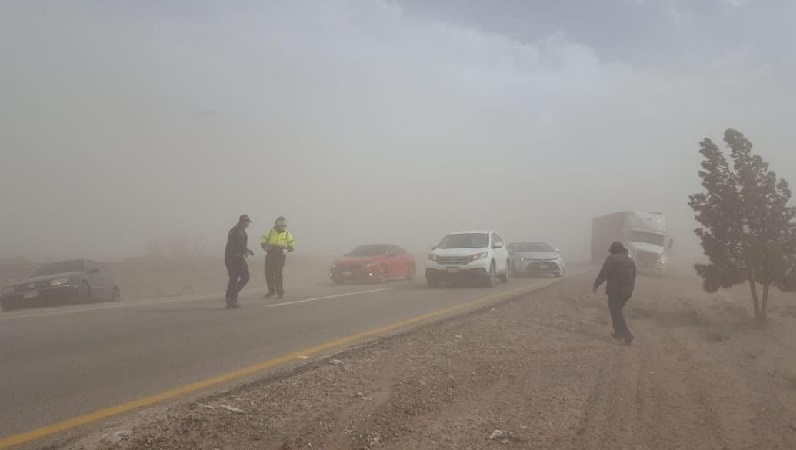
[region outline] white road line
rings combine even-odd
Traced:
[[[225,293],[206,293],[204,294],[194,294],[181,296],[160,298],[156,299],[135,301],[119,303],[87,305],[83,307],[79,307],[67,309],[59,309],[18,314],[0,314],[0,321],[5,320],[29,318],[42,317],[110,309],[127,308],[165,304],[189,301],[196,301],[218,299],[222,299]],[[316,287],[316,285],[292,286],[290,290]],[[260,292],[265,292],[264,288],[256,290]]]
[[[326,296],[310,298],[299,300],[279,303],[266,305],[267,308],[286,306],[290,305],[313,302],[318,301],[325,300],[329,300],[339,298],[359,295],[371,293],[381,292],[387,290],[387,288],[377,288],[379,289],[374,289],[362,291],[358,291],[345,293]]]

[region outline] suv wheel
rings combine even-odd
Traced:
[[[489,273],[487,277],[486,278],[484,283],[486,287],[494,287],[496,278],[496,270],[494,261],[493,261],[490,266]]]

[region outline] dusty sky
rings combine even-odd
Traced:
[[[741,128],[778,173],[796,183],[796,157],[789,134],[796,111],[796,2],[789,0],[653,0],[487,1],[461,0],[173,1],[127,2],[6,0],[0,3],[0,218],[0,256],[119,258],[143,254],[152,238],[208,239],[208,254],[218,253],[238,214],[249,213],[255,221],[249,235],[253,241],[280,215],[287,216],[302,252],[335,254],[362,242],[395,242],[420,252],[453,229],[492,228],[510,240],[547,239],[573,257],[587,254],[591,216],[620,209],[664,210],[683,250],[693,250],[692,219],[686,196],[698,188],[696,143],[707,135],[719,140],[725,127]]]

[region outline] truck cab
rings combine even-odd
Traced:
[[[597,264],[602,262],[606,256],[609,247],[613,241],[622,242],[635,260],[638,268],[643,271],[660,273],[665,272],[669,264],[669,255],[674,243],[666,228],[665,214],[657,212],[634,211],[627,211],[608,214],[594,219],[592,229],[592,261]]]

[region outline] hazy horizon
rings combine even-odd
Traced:
[[[420,253],[449,231],[477,228],[498,230],[507,240],[547,240],[572,257],[588,254],[591,217],[618,210],[665,211],[679,250],[690,256],[700,254],[686,197],[699,189],[697,143],[707,136],[719,142],[728,126],[743,131],[778,175],[796,184],[796,153],[790,147],[787,124],[796,114],[795,65],[788,49],[796,36],[796,3],[788,1],[703,0],[632,0],[543,2],[414,0],[78,2],[19,1],[0,3],[0,51],[2,55],[0,120],[2,225],[0,257],[21,256],[37,260],[73,257],[114,259],[145,254],[149,241],[183,236],[207,239],[207,255],[218,255],[237,216],[246,212],[255,221],[249,231],[251,248],[277,216],[287,216],[301,253],[338,254],[360,243],[393,242]]]

